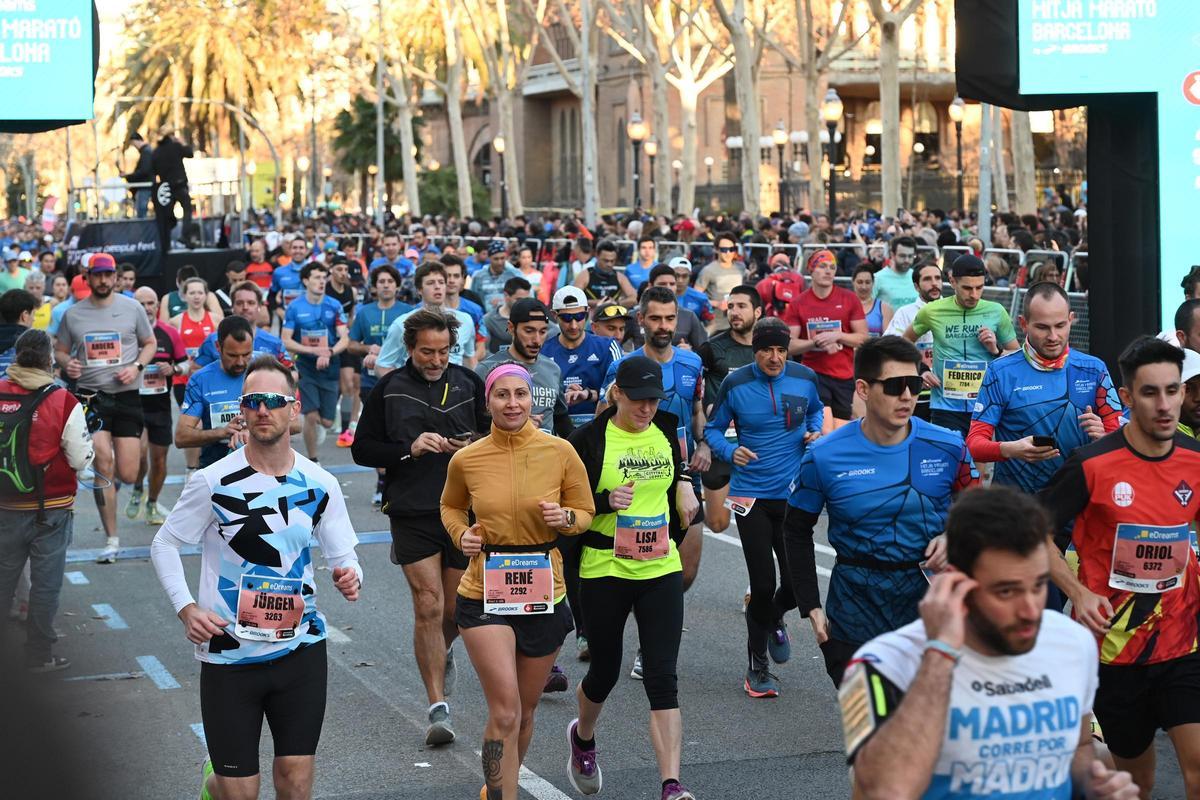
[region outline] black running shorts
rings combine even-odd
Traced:
[[[259,744],[264,714],[271,729],[275,756],[310,756],[315,754],[321,732],[326,703],[327,679],[326,645],[323,640],[267,662],[242,665],[201,664],[201,710],[207,746],[214,772],[224,777],[249,777],[259,774]]]
[[[484,613],[482,600],[466,598],[461,595],[456,595],[455,623],[462,630],[491,625],[508,625],[515,634],[517,651],[526,657],[539,658],[553,654],[560,648],[568,633],[574,630],[573,618],[568,604],[564,598],[555,603],[554,613],[534,615],[500,615]]]
[[[852,416],[852,405],[854,393],[854,379],[840,380],[817,372],[817,385],[819,397],[823,404],[831,410],[833,418],[841,420],[850,420]]]
[[[1153,744],[1157,729],[1167,730],[1178,725],[1200,722],[1200,653],[1192,653],[1183,657],[1148,665],[1099,665],[1099,685],[1094,703],[1094,713],[1102,728],[1105,742],[1112,753],[1120,758],[1133,759],[1145,752]]]
[[[454,544],[442,524],[439,511],[424,513],[411,513],[401,516],[389,517],[394,556],[393,563],[405,565],[417,562],[434,555],[441,555],[443,568],[465,570],[470,561]]]

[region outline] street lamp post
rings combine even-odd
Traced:
[[[325,208],[328,209],[329,199],[329,195],[331,188],[332,167],[324,167],[322,173],[323,178],[322,187],[322,203]]]
[[[371,179],[370,195],[376,202],[382,202],[382,199],[377,196],[375,191],[376,187],[378,168],[376,164],[368,164],[367,171]],[[378,210],[373,208],[373,212]]]
[[[506,190],[506,180],[504,160],[504,155],[506,144],[502,135],[498,135],[492,141],[493,147],[498,156],[499,166],[500,184],[501,220],[507,219],[508,209]]]
[[[307,188],[308,172],[311,165],[309,158],[302,155],[296,159],[296,165],[301,175],[298,188],[298,205],[301,215],[303,215],[306,201],[308,198]]]
[[[256,162],[250,161],[245,163],[244,170],[249,179],[249,197],[248,206],[251,211],[254,207],[254,176],[257,170]]]
[[[789,139],[789,133],[786,128],[783,120],[779,120],[775,128],[772,132],[772,139],[777,148],[778,160],[778,177],[779,209],[782,213],[787,207],[784,165],[784,149]]]
[[[955,126],[956,134],[957,166],[957,208],[961,211],[965,209],[963,173],[962,136],[962,126],[965,108],[965,103],[957,94],[948,109],[949,116]]]
[[[655,138],[651,138],[646,141],[644,148],[649,161],[650,208],[656,208],[655,158],[658,152],[657,142]]]
[[[634,111],[630,118],[626,130],[628,138],[632,141],[633,155],[633,207],[635,212],[641,207],[640,186],[640,146],[647,138],[649,134],[649,128],[638,112]]]
[[[714,158],[710,155],[705,157],[704,161],[707,171],[707,183],[710,187],[712,183],[712,168],[715,162]]]
[[[821,108],[821,115],[827,126],[829,141],[829,188],[828,211],[831,225],[836,217],[836,173],[835,162],[837,131],[838,124],[843,114],[843,104],[835,89],[829,88]]]

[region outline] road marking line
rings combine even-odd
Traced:
[[[366,467],[351,463],[352,464],[344,464],[325,466],[323,469],[333,475],[353,474],[367,472],[374,472],[376,468]],[[186,483],[187,475],[167,475],[164,481],[164,485],[182,485]]]
[[[332,642],[341,644],[351,642],[351,638],[341,630],[331,625],[327,625],[327,639]]]
[[[90,583],[88,579],[81,571],[72,571],[64,573],[64,577],[73,585],[86,585]]]
[[[129,680],[140,678],[142,674],[135,672],[122,672],[120,673],[98,674],[94,675],[78,676],[61,679],[65,682],[98,681]]]
[[[100,548],[68,550],[66,558],[67,563],[93,563],[101,552]],[[150,546],[145,546],[120,548],[117,557],[117,561],[136,560],[150,559]],[[374,544],[392,543],[391,533],[387,530],[363,532],[358,534],[358,542],[363,545]],[[179,550],[181,556],[191,556],[200,555],[202,550],[200,545],[184,545]]]
[[[136,660],[146,674],[156,685],[160,690],[179,689],[180,685],[163,664],[155,656],[138,656]]]
[[[538,800],[571,800],[570,796],[565,794],[552,784],[522,765],[519,772],[519,786]],[[481,757],[481,752],[476,749],[475,754]]]
[[[740,540],[723,533],[718,533],[705,528],[704,535],[742,549],[743,546]],[[828,577],[832,574],[830,570],[818,564],[815,571],[820,575]],[[832,554],[832,548],[828,548],[817,543],[813,543],[819,552],[823,552],[828,549]]]
[[[203,723],[194,723],[188,726],[206,748],[207,744]]]
[[[128,625],[118,613],[108,604],[92,604],[92,608],[96,615],[104,618],[103,620],[107,627],[114,630],[123,630],[128,629]]]

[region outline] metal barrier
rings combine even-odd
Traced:
[[[1064,284],[1069,289],[1075,285],[1074,280],[1077,273],[1077,264],[1080,259],[1086,262],[1088,255],[1088,251],[1076,251],[1071,254],[1068,263]]]

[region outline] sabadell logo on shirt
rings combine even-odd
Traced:
[[[1028,678],[1022,682],[1009,682],[973,681],[971,685],[972,690],[976,692],[982,692],[989,697],[1027,693],[1052,688],[1052,683],[1048,675],[1043,674],[1040,678]]]

